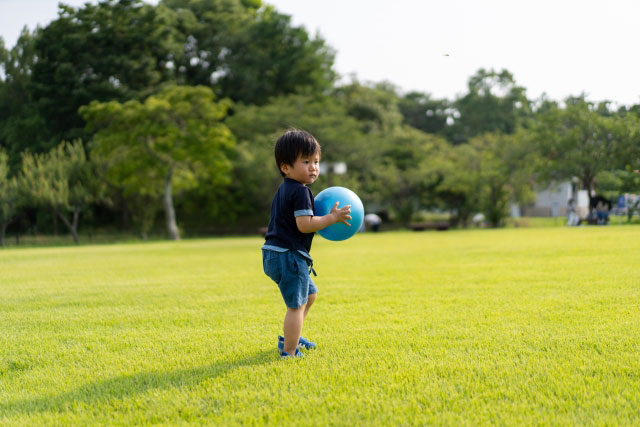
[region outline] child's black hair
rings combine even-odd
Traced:
[[[283,177],[285,176],[281,169],[281,165],[286,164],[292,166],[300,155],[306,157],[321,153],[321,149],[320,145],[314,137],[309,133],[305,131],[296,129],[290,129],[278,138],[274,149],[275,159],[278,169]]]

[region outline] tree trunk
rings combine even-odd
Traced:
[[[78,226],[80,213],[81,209],[77,205],[74,209],[73,216],[73,221],[71,226],[71,230],[73,238],[75,243],[79,242],[78,230]]]
[[[76,214],[76,209],[74,209],[74,213],[73,218],[74,224],[70,223],[66,217],[60,212],[56,210],[55,211],[55,212],[57,216],[67,227],[71,232],[75,243],[79,243],[79,240],[77,232],[77,217],[79,217],[79,211],[78,209]]]
[[[640,199],[639,199],[631,206],[629,202],[627,202],[627,213],[628,223],[631,223],[631,220],[633,215],[635,211],[640,209]]]
[[[501,184],[491,184],[490,196],[489,198],[490,202],[486,210],[486,216],[491,228],[498,228],[500,227],[505,216],[505,212],[503,204],[502,199],[504,195],[503,193]]]
[[[592,198],[593,182],[593,178],[586,176],[587,177],[583,177],[582,182],[583,188],[587,190],[588,194],[589,204],[589,211],[591,211],[592,203]]]
[[[173,169],[171,166],[165,178],[164,192],[163,199],[163,205],[165,212],[167,230],[171,239],[174,240],[180,240],[179,232],[176,221],[175,211],[172,198],[172,181]]]

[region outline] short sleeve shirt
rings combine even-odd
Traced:
[[[285,249],[300,251],[308,255],[309,254],[314,233],[302,233],[298,228],[296,222],[296,217],[301,216],[314,216],[314,202],[313,195],[310,189],[304,185],[292,179],[285,178],[275,194],[272,204],[270,220],[265,238],[265,248],[270,246]]]

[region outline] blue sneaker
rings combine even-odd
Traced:
[[[316,344],[310,341],[309,341],[303,337],[300,337],[299,342],[297,347],[298,349],[302,348],[307,349],[314,349],[316,348]],[[278,336],[278,348],[280,352],[282,352],[284,348],[284,337],[280,336]]]
[[[294,355],[290,354],[286,352],[282,351],[280,353],[281,358],[303,358],[304,356],[304,354],[298,349],[296,349],[296,351]]]

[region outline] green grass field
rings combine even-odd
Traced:
[[[157,243],[0,250],[0,425],[243,424],[363,425],[467,424],[528,425],[536,424],[607,425],[640,423],[640,226],[510,229],[412,233],[405,232],[358,235],[347,242],[328,242],[316,236],[313,251],[320,293],[302,333],[319,345],[302,360],[280,360],[275,347],[285,309],[276,286],[262,273],[259,238],[229,238]]]

